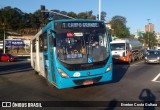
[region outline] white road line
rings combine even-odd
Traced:
[[[160,77],[160,73],[151,81],[156,82],[160,82],[160,81],[155,81]]]

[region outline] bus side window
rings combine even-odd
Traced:
[[[40,48],[40,52],[48,51],[47,50],[47,32],[43,33],[41,36],[40,34],[40,39],[39,37],[40,40],[40,44],[39,42]]]
[[[32,51],[35,52],[36,52],[36,40],[35,38],[32,42],[33,46],[31,47],[33,48]]]

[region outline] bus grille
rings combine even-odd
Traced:
[[[83,85],[83,82],[89,80],[93,80],[93,84],[94,83],[100,82],[99,81],[102,77],[103,76],[98,76],[100,77],[86,79],[77,80],[73,80],[74,83],[78,85]]]

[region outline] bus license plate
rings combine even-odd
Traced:
[[[83,85],[88,85],[93,84],[93,80],[87,80],[83,82]]]

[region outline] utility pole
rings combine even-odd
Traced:
[[[99,20],[101,20],[101,0],[99,0]]]
[[[150,50],[150,45],[149,36],[150,26],[149,25],[150,21],[149,23],[150,19],[147,19],[148,23],[148,47]]]
[[[3,52],[5,55],[5,43],[6,31],[6,26],[4,22],[3,25],[2,23],[4,33],[3,34]]]
[[[4,29],[4,33],[3,46],[3,52],[5,55],[5,27]]]

